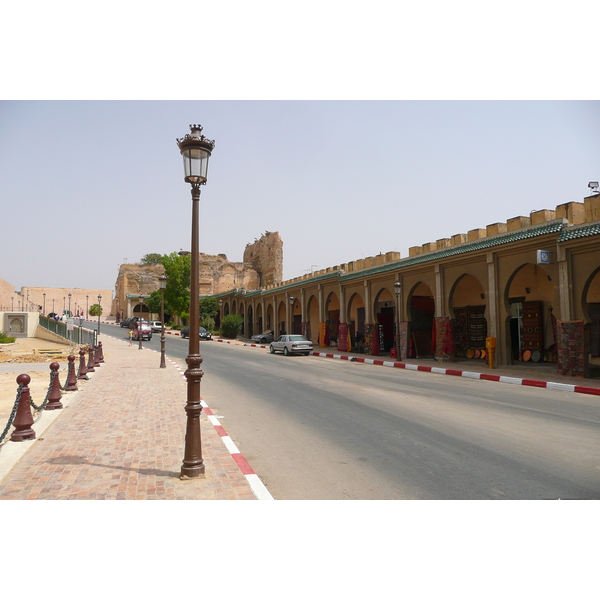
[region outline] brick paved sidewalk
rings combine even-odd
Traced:
[[[257,499],[250,485],[205,412],[201,417],[202,446],[206,477],[183,480],[179,478],[184,451],[186,416],[186,381],[174,364],[167,360],[167,368],[159,369],[160,355],[151,349],[138,350],[137,345],[103,335],[101,339],[105,361],[73,395],[59,416],[35,442],[7,442],[11,444],[29,444],[28,451],[0,483],[0,499],[199,499],[230,500]]]

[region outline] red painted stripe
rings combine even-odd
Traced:
[[[215,425],[214,427],[220,437],[224,437],[228,436],[227,432],[226,431],[223,427],[219,425]]]
[[[582,386],[576,386],[578,385],[574,386],[574,391],[580,393],[590,394],[595,395],[600,395],[600,388],[594,388]]]
[[[340,358],[343,360],[349,360],[350,357],[346,355],[342,355]]]
[[[373,364],[378,365],[383,365],[384,363],[384,361],[380,360],[375,360],[374,359]]]
[[[395,361],[393,366],[396,368],[406,368],[406,364],[404,363],[396,362]]]
[[[431,372],[432,367],[425,366],[419,365],[417,368],[418,372],[419,371]]]
[[[445,373],[448,375],[458,376],[462,376],[463,371],[447,369]]]
[[[203,407],[203,412],[207,415],[214,415],[214,414],[209,407]]]
[[[356,362],[360,362],[364,363],[365,359],[363,358],[357,357],[356,360]]]
[[[545,388],[547,385],[547,383],[542,381],[523,379],[522,381],[522,385],[537,387]]]
[[[335,356],[332,354],[326,354],[326,357],[332,358]]]
[[[255,474],[253,470],[242,454],[238,453],[235,453],[231,455],[234,460],[244,475]]]
[[[480,375],[480,379],[482,379],[492,381],[500,381],[500,376],[496,375],[493,375],[485,373],[481,373]]]

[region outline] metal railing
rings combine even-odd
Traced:
[[[83,323],[81,319],[73,319],[73,328],[70,330],[68,324],[41,316],[39,317],[39,325],[52,332],[75,344],[95,347],[97,344],[97,331],[83,328],[82,324],[76,325],[77,322]]]

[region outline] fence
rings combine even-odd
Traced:
[[[68,323],[63,323],[40,315],[39,321],[39,325],[52,332],[75,344],[93,347],[97,346],[97,331],[83,328],[81,319],[73,319],[72,329]],[[80,325],[74,325],[78,320]]]

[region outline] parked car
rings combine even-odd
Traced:
[[[139,337],[141,334],[142,340],[151,340],[152,336],[152,329],[147,322],[139,322],[133,330],[133,340],[139,341]]]
[[[133,320],[130,318],[125,318],[120,321],[120,327],[123,327],[130,328],[131,325]]]
[[[162,330],[162,323],[163,322],[154,320],[149,322],[150,327],[151,327],[153,332],[161,332]]]
[[[262,344],[266,344],[274,341],[274,336],[272,330],[267,330],[262,333],[251,336],[251,341]]]
[[[213,339],[212,338],[212,334],[203,327],[199,327],[199,339],[209,340]],[[189,326],[181,328],[180,334],[182,338],[189,338],[189,333],[190,329]]]
[[[282,351],[284,355],[295,354],[300,354],[309,355],[313,349],[313,344],[302,335],[293,334],[291,335],[282,335],[275,341],[271,342],[269,349],[271,354],[273,354],[277,351]]]

